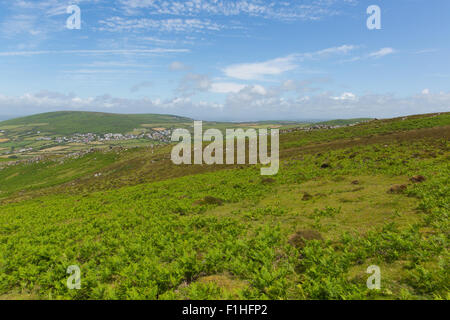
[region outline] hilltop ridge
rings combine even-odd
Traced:
[[[190,118],[172,115],[154,114],[121,114],[94,112],[73,111],[59,111],[39,114],[7,120],[0,122],[0,128],[5,127],[12,127],[16,126],[19,131],[38,130],[51,134],[57,134],[68,135],[78,133],[106,133],[111,132],[124,134],[137,128],[149,125],[171,125],[194,121]]]

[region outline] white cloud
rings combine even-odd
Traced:
[[[303,55],[306,57],[311,57],[311,58],[324,56],[328,55],[339,54],[346,54],[358,48],[358,46],[352,45],[344,45],[337,47],[333,47],[317,51],[313,53],[308,53]]]
[[[147,14],[161,15],[184,16],[197,16],[201,15],[216,16],[234,16],[243,15],[253,17],[286,21],[299,20],[318,20],[328,16],[333,16],[341,14],[343,9],[343,5],[352,5],[357,2],[354,0],[328,0],[324,1],[306,0],[299,3],[282,1],[241,0],[196,0],[192,1],[166,0],[120,0],[124,8],[130,15],[144,10]]]
[[[0,24],[0,35],[6,38],[14,38],[18,35],[29,36],[29,39],[21,38],[22,46],[24,41],[29,41],[33,42],[40,41],[47,39],[49,34],[65,30],[65,21],[61,22],[60,17],[54,18],[56,16],[67,14],[66,10],[68,6],[73,4],[80,5],[87,3],[96,3],[103,0],[41,0],[37,1],[15,0],[3,1],[6,7],[2,7],[2,11],[7,8],[12,14],[4,18]]]
[[[142,37],[138,40],[142,41],[146,41],[151,43],[155,43],[161,45],[172,45],[176,43],[176,41],[172,40],[161,39],[154,37]]]
[[[177,91],[185,96],[191,96],[199,92],[203,92],[208,91],[211,87],[211,81],[209,76],[201,74],[187,73],[182,79],[177,89]]]
[[[36,93],[28,93],[21,96],[8,96],[0,94],[0,114],[11,114],[12,109],[17,114],[26,114],[62,110],[81,110],[132,113],[169,113],[207,120],[238,120],[243,121],[285,119],[307,119],[369,117],[381,118],[423,113],[440,112],[448,112],[450,104],[450,92],[430,93],[426,95],[420,94],[402,98],[397,97],[391,94],[374,94],[358,96],[357,99],[333,99],[334,95],[327,92],[320,93],[315,95],[301,96],[289,99],[258,86],[247,86],[238,92],[228,94],[225,104],[207,101],[195,101],[186,95],[167,100],[143,98],[135,99],[118,98],[107,94],[93,97],[80,97],[73,93],[63,94],[55,92],[43,91]]]
[[[224,26],[207,19],[164,19],[160,20],[144,18],[136,19],[128,19],[116,16],[99,21],[100,26],[97,30],[112,32],[136,32],[154,30],[162,32],[189,33],[193,33],[195,32],[200,33],[208,31],[219,31],[225,28]]]
[[[240,91],[246,87],[246,85],[237,83],[229,82],[215,82],[217,83],[212,83],[210,91],[216,93],[236,93]]]
[[[285,72],[293,70],[299,66],[295,62],[296,59],[294,55],[274,59],[263,62],[255,63],[249,63],[237,64],[226,67],[223,71],[228,77],[244,80],[263,80],[265,76],[270,76],[279,75]]]
[[[38,18],[36,15],[20,14],[13,16],[9,17],[0,24],[0,31],[3,36],[9,38],[14,37],[20,34],[27,34],[33,36],[38,35],[42,33],[37,22]]]
[[[299,62],[308,59],[314,59],[325,58],[331,55],[342,54],[347,54],[359,47],[358,46],[352,45],[343,45],[341,46],[328,48],[310,53],[296,53],[262,62],[236,64],[228,66],[222,70],[226,76],[242,80],[265,80],[265,76],[276,76],[295,69],[299,66]]]
[[[419,50],[414,52],[414,54],[422,54],[435,53],[439,51],[438,49],[422,49],[424,50]]]
[[[266,95],[267,93],[267,91],[263,86],[259,85],[255,85],[251,87],[251,92],[261,95]]]
[[[339,100],[343,101],[348,100],[353,101],[357,100],[357,96],[355,94],[348,92],[344,92],[342,95],[338,96],[332,97],[333,100]]]
[[[369,54],[368,56],[372,58],[378,58],[395,53],[396,51],[392,48],[386,47],[388,48],[383,48],[375,52]]]
[[[359,61],[363,61],[369,59],[376,59],[389,55],[393,54],[397,52],[395,49],[389,47],[385,47],[385,48],[380,49],[377,51],[373,52],[360,56],[356,56],[349,59],[343,60],[342,59],[341,63],[345,63]]]
[[[176,53],[185,53],[191,51],[188,49],[174,49],[157,48],[153,49],[123,49],[101,50],[53,50],[31,51],[18,51],[0,52],[0,56],[31,56],[38,55],[61,54],[78,54],[101,55],[142,55],[153,54]]]
[[[427,95],[430,94],[430,90],[428,89],[424,89],[422,92],[423,95]]]

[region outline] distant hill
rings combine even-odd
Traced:
[[[373,120],[372,118],[355,118],[353,119],[339,119],[327,121],[317,122],[313,124],[316,125],[328,125],[332,126],[339,125],[348,125],[363,122]]]
[[[50,134],[64,135],[68,135],[76,133],[126,133],[131,131],[136,128],[157,126],[160,127],[168,127],[182,123],[193,122],[188,118],[171,115],[151,114],[116,114],[93,112],[64,111],[62,112],[56,112],[46,113],[23,117],[0,122],[0,129],[7,128],[14,130],[18,133],[27,131],[36,130]]]
[[[14,118],[14,116],[2,115],[0,115],[0,121],[3,121],[8,120]]]

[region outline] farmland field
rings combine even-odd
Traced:
[[[39,162],[0,166],[0,299],[420,299],[450,299],[449,244],[450,113],[442,113],[372,121],[336,129],[286,132],[280,135],[280,171],[275,177],[260,176],[260,166],[244,165],[174,165],[170,159],[170,144],[152,148],[144,144],[136,148],[100,149],[78,157],[54,156]],[[380,267],[383,285],[379,291],[367,288],[367,268],[373,265]],[[81,271],[81,290],[67,290],[67,271],[70,265],[78,265]],[[276,123],[259,123],[261,127],[277,127]],[[46,151],[61,151],[58,146]],[[142,127],[151,125],[147,118]],[[152,128],[166,128],[159,123]],[[331,124],[348,124],[341,120]]]
[[[156,145],[170,141],[170,133],[175,129],[181,128],[193,131],[193,120],[188,118],[170,115],[150,114],[115,114],[95,112],[53,112],[28,116],[0,122],[0,157],[23,160],[51,152],[56,151],[60,154],[69,154],[93,148],[104,149],[115,147],[122,147],[131,148],[147,146],[151,144]],[[223,131],[231,126],[246,128],[275,128],[286,129],[309,125],[294,121],[273,121],[272,123],[263,121],[254,123],[204,122],[205,129],[215,128]],[[357,123],[360,119],[347,120],[347,123]],[[158,136],[147,136],[156,132]]]

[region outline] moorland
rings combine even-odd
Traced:
[[[315,130],[294,130],[306,124],[287,123],[280,137],[280,171],[275,177],[262,177],[259,165],[174,165],[170,159],[171,144],[162,143],[155,147],[143,142],[132,147],[121,145],[105,148],[89,146],[90,151],[76,156],[52,152],[38,161],[12,161],[8,157],[0,162],[0,299],[449,299],[449,162],[450,113],[440,113],[379,120],[366,120],[355,125]],[[35,120],[2,122],[0,127],[9,140],[26,141],[27,132],[52,135],[82,133],[80,124],[66,132],[52,125],[47,116],[36,116]],[[126,133],[147,124],[152,128],[166,128],[183,124],[190,127],[189,119],[164,116],[159,120],[127,118],[123,126],[92,123],[103,132]],[[381,290],[371,290],[366,285],[367,267],[378,265],[381,271]],[[78,265],[81,271],[81,290],[69,290],[66,285],[69,265]],[[88,132],[94,131],[81,120]],[[274,127],[274,123],[257,125]]]

